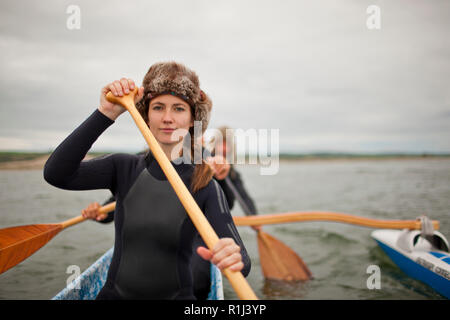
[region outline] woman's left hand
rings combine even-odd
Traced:
[[[240,248],[235,242],[232,238],[221,238],[214,246],[213,251],[201,246],[197,248],[197,252],[203,259],[211,261],[214,264],[221,270],[228,268],[233,271],[241,271],[244,266],[240,252]]]

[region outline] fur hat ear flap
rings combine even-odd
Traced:
[[[212,101],[206,93],[204,93],[201,89],[200,93],[200,97],[199,100],[196,104],[195,113],[195,120],[197,121],[201,121],[202,123],[202,132],[204,133],[208,126],[210,118],[210,114],[212,109]]]

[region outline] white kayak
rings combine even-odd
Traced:
[[[82,273],[81,275],[74,280],[65,288],[52,298],[52,300],[94,300],[106,281],[107,275],[112,257],[113,253],[113,247],[102,256]],[[211,288],[208,296],[208,300],[224,300],[223,289],[222,276],[218,268],[211,263]]]
[[[397,266],[409,276],[422,282],[428,285],[445,297],[450,299],[450,263],[449,244],[445,237],[439,231],[434,231],[427,237],[423,237],[421,230],[396,230],[384,229],[373,231],[371,235],[377,242],[384,251]]]

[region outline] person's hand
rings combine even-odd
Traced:
[[[241,271],[244,266],[240,252],[240,248],[235,242],[232,238],[221,238],[214,246],[213,250],[210,250],[204,247],[200,246],[197,249],[197,253],[204,259],[210,261],[214,264],[221,270],[228,268],[233,271]]]
[[[109,102],[106,98],[107,93],[111,91],[114,96],[119,96],[121,97],[129,93],[134,90],[135,84],[132,79],[122,78],[122,79],[114,81],[108,84],[101,90],[99,111],[112,120],[116,120],[118,116],[127,110],[119,104]],[[135,97],[134,102],[136,103],[142,99],[144,92],[144,88],[140,87]]]
[[[262,231],[262,227],[260,226],[251,226],[251,228],[257,232],[258,232]]]
[[[98,221],[101,221],[105,219],[108,215],[107,213],[101,214],[99,214],[100,204],[97,202],[96,202],[89,204],[88,207],[82,210],[82,216],[86,219],[90,219]]]
[[[231,167],[230,164],[227,163],[225,158],[219,155],[215,155],[217,156],[207,158],[206,161],[210,166],[214,172],[214,176],[217,180],[221,180],[225,179],[228,175]]]

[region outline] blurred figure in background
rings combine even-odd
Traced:
[[[257,209],[253,200],[245,188],[240,173],[235,169],[234,164],[236,161],[236,154],[235,139],[233,130],[225,125],[215,130],[215,133],[210,141],[205,143],[206,144],[206,148],[210,150],[212,157],[207,159],[207,161],[213,169],[215,173],[214,177],[219,181],[227,198],[230,210],[233,208],[236,196],[232,189],[234,189],[243,201],[243,205],[247,208],[242,208],[246,215],[257,215]],[[254,227],[258,229],[260,227]]]

